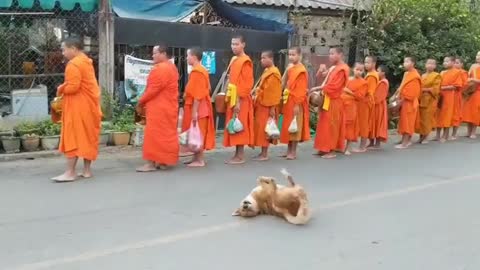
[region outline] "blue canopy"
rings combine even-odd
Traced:
[[[156,0],[152,1],[142,0],[112,0],[112,7],[114,11],[119,17],[135,19],[154,20],[159,21],[176,22],[181,20],[192,13],[194,11],[205,1],[201,0]]]

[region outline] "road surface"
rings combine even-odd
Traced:
[[[289,162],[276,158],[269,162],[252,162],[236,167],[223,165],[228,153],[220,152],[208,155],[208,169],[187,169],[180,166],[172,171],[140,174],[134,172],[134,168],[142,163],[138,156],[116,153],[103,155],[95,165],[95,179],[64,184],[54,184],[49,179],[63,169],[63,160],[59,158],[0,163],[0,269],[19,270],[51,269],[56,270],[138,270],[142,269],[187,270],[301,269],[306,270],[480,270],[480,141],[474,142],[463,139],[457,142],[440,145],[435,143],[406,150],[394,150],[390,144],[384,150],[330,160],[313,157],[310,144],[302,146],[298,161]],[[259,175],[281,176],[279,170],[286,167],[307,190],[315,215],[307,226],[293,226],[274,216],[245,219],[232,217],[231,213],[245,195],[250,191]]]

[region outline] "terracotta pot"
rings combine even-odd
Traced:
[[[41,139],[41,145],[42,149],[47,150],[54,150],[58,149],[60,138],[61,137],[57,135],[55,136],[43,136]]]
[[[112,132],[113,140],[114,145],[119,146],[129,145],[131,135],[130,134],[129,132]]]
[[[226,112],[226,106],[225,97],[226,97],[225,93],[219,93],[215,98],[215,102],[214,100],[216,112],[219,114],[222,114]]]
[[[22,147],[25,151],[29,152],[38,150],[38,149],[40,145],[40,138],[37,136],[33,136],[29,137],[25,136],[21,138],[21,141]]]
[[[20,148],[21,144],[20,138],[16,137],[2,137],[1,140],[3,147],[4,151],[7,153],[16,153],[20,152]]]
[[[110,134],[108,133],[101,133],[99,139],[99,145],[106,146],[109,140],[109,138]]]

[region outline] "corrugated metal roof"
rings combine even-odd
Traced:
[[[293,7],[296,5],[297,7],[313,9],[337,9],[341,10],[350,9],[356,9],[363,10],[367,9],[367,5],[371,0],[356,1],[354,0],[223,0],[224,2],[237,4],[248,5],[262,5],[282,7]],[[360,3],[354,3],[356,2],[362,2]]]

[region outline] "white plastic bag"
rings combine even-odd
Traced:
[[[235,133],[238,133],[244,130],[243,125],[238,118],[239,117],[235,117],[233,125],[233,131],[234,129]]]
[[[188,130],[184,132],[179,134],[179,144],[183,146],[187,146],[188,144]]]
[[[289,133],[294,134],[292,133],[297,133],[298,131],[297,119],[295,115],[289,126],[288,131]]]
[[[265,127],[265,131],[269,138],[272,139],[278,139],[280,136],[280,132],[273,118],[269,118]]]

